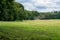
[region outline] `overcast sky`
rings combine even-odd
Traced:
[[[22,3],[24,5],[25,9],[30,10],[34,10],[42,12],[51,11],[59,11],[60,9],[60,0],[16,0],[16,2]]]

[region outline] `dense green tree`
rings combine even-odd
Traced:
[[[0,21],[8,21],[19,20],[17,19],[22,20],[23,20],[24,9],[23,5],[16,2],[13,1],[15,0],[1,0],[0,3]]]

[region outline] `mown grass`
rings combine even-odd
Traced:
[[[60,20],[27,20],[29,21],[17,22],[6,22],[0,21],[0,40],[60,40]]]

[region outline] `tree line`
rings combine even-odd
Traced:
[[[25,7],[21,4],[14,1],[16,0],[0,0],[0,21],[10,21],[23,20],[29,20],[42,19],[60,19],[60,11],[48,12],[43,12],[33,11],[29,11],[23,8]]]

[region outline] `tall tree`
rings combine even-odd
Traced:
[[[0,0],[0,22],[1,20],[4,21],[8,21],[19,20],[23,20],[24,9],[23,5],[16,2],[13,1],[15,0]]]

